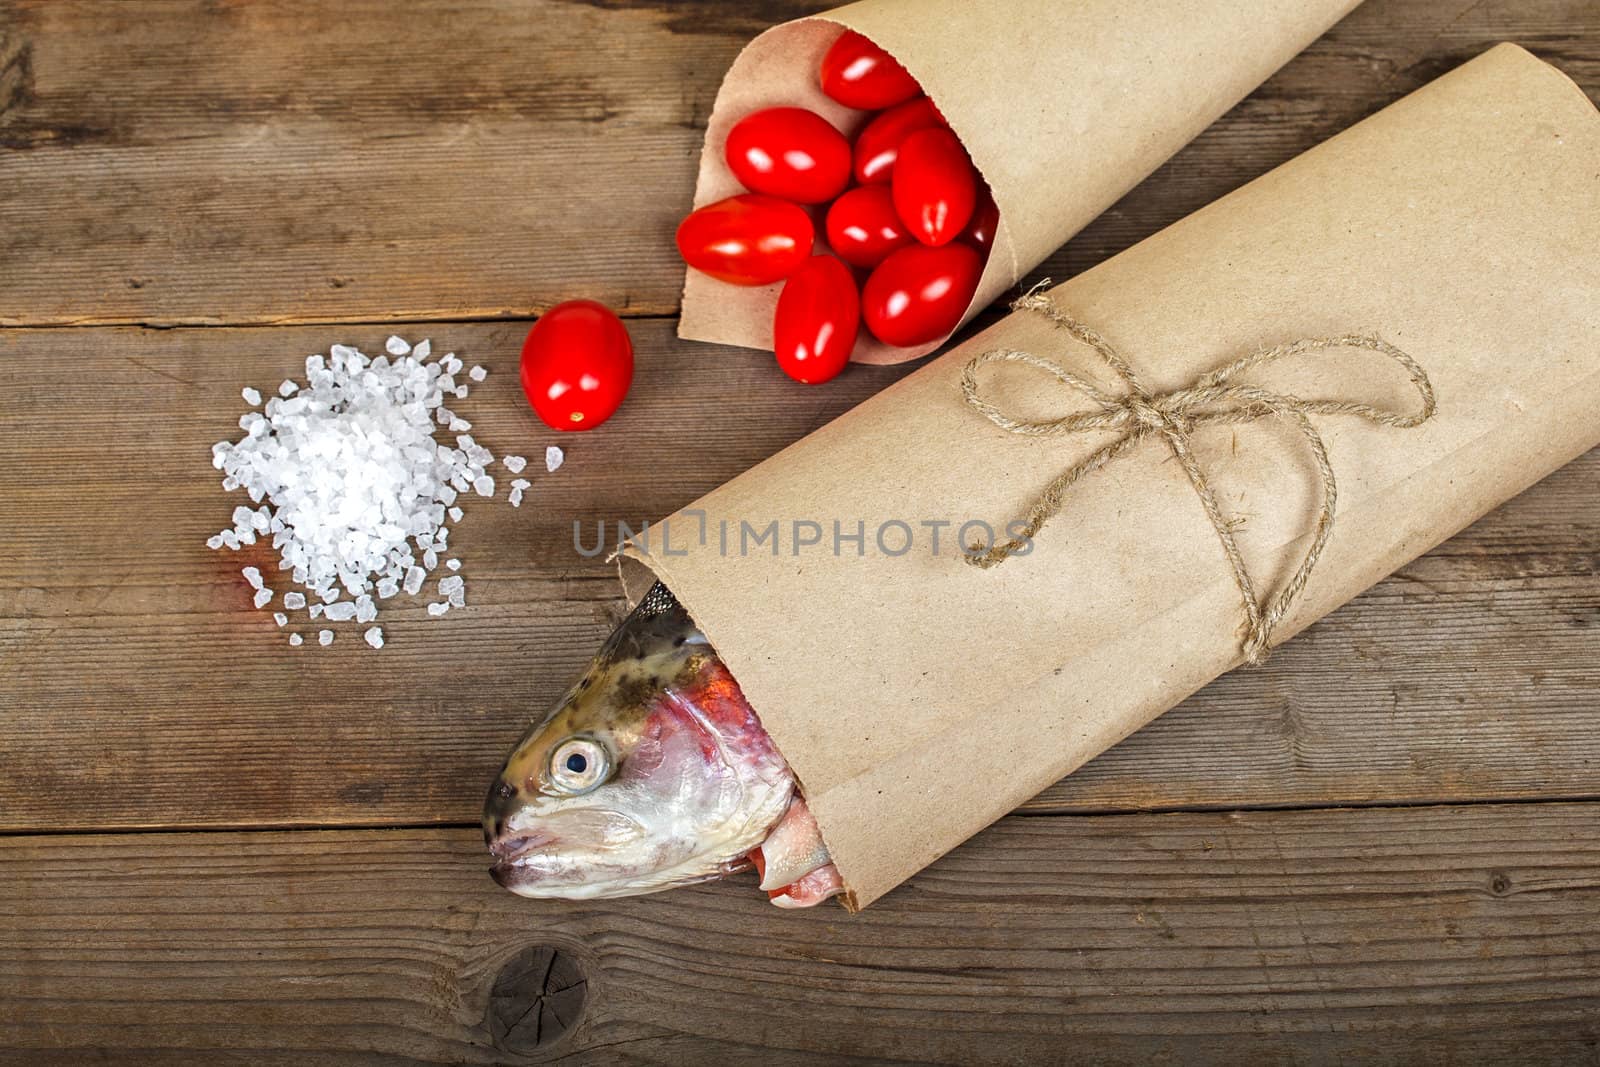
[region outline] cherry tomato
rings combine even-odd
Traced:
[[[999,220],[999,210],[988,187],[984,185],[979,191],[978,200],[970,220],[960,236],[963,240],[986,253],[991,248],[997,231]]]
[[[821,63],[820,82],[823,92],[837,102],[849,107],[867,110],[881,110],[904,102],[921,93],[919,84],[895,59],[861,34],[848,30],[829,49]]]
[[[866,184],[889,182],[900,145],[910,133],[933,126],[944,126],[944,119],[928,97],[919,97],[888,110],[872,119],[857,136],[854,149],[854,173],[858,182]]]
[[[725,146],[725,158],[734,175],[748,190],[802,203],[821,203],[838,195],[849,182],[852,165],[851,146],[845,137],[822,117],[806,109],[794,107],[773,107],[754,112],[741,119],[729,132]]]
[[[526,397],[539,418],[552,429],[570,431],[590,429],[604,422],[620,406],[630,387],[634,366],[632,343],[623,322],[604,305],[588,300],[573,300],[556,305],[539,318],[527,336],[521,352],[520,377]]]
[[[891,254],[869,277],[862,291],[862,315],[870,331],[886,344],[903,347],[912,347],[941,339],[955,329],[974,294],[982,271],[982,256],[974,249],[959,242],[937,247],[910,245]]]
[[[835,377],[845,367],[856,342],[860,319],[860,300],[854,276],[845,264],[833,256],[818,255],[811,258],[786,281],[777,303],[774,321],[775,354],[780,368],[794,380],[816,385]]]
[[[875,267],[892,252],[914,242],[897,215],[889,186],[877,184],[853,188],[841,195],[828,210],[825,226],[828,244],[839,257],[851,265],[869,269]]]
[[[698,209],[685,218],[677,230],[676,240],[681,256],[691,267],[731,284],[746,286],[768,285],[790,275],[810,254],[815,235],[813,220],[804,209],[790,202],[761,194],[740,194]]]
[[[934,246],[946,244],[956,237],[971,219],[976,199],[976,183],[970,159],[954,134],[944,127],[932,127],[910,134],[902,143],[892,177],[892,195],[897,212],[911,234],[923,244]]]

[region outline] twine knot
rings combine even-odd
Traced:
[[[1012,539],[992,546],[969,545],[966,562],[984,569],[998,565],[1029,544],[1042,526],[1062,509],[1066,491],[1081,478],[1126,454],[1146,438],[1159,435],[1184,469],[1219,540],[1242,601],[1242,650],[1245,661],[1255,666],[1266,660],[1273,632],[1298,599],[1331,534],[1338,490],[1324,441],[1308,415],[1349,415],[1392,428],[1416,427],[1431,418],[1437,408],[1431,384],[1423,368],[1404,351],[1376,337],[1352,335],[1327,338],[1305,338],[1241,357],[1201,376],[1188,386],[1155,395],[1145,388],[1130,364],[1098,333],[1060,310],[1042,291],[1046,281],[1015,302],[1012,309],[1039,312],[1076,341],[1094,349],[1127,388],[1120,396],[1111,394],[1049,359],[1019,350],[995,349],[972,358],[959,379],[966,403],[1000,429],[1020,436],[1049,437],[1110,430],[1120,435],[1056,476],[1040,493]],[[1316,463],[1323,492],[1312,540],[1296,570],[1270,600],[1262,601],[1243,562],[1234,533],[1241,520],[1225,518],[1192,447],[1192,431],[1204,425],[1244,423],[1271,416],[1283,418],[1300,431]],[[1352,401],[1306,399],[1233,380],[1244,371],[1297,355],[1354,348],[1384,355],[1405,369],[1422,402],[1415,412],[1391,411]],[[1033,420],[1014,418],[981,395],[976,376],[978,367],[997,362],[1021,363],[1045,373],[1092,401],[1090,408],[1053,419]]]
[[[1140,425],[1153,430],[1160,430],[1170,428],[1179,428],[1178,422],[1171,414],[1136,395],[1128,398],[1123,405]]]

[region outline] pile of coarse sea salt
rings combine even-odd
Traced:
[[[274,617],[280,628],[290,625],[286,612],[305,608],[310,620],[374,622],[379,602],[400,594],[418,595],[441,560],[451,573],[437,580],[438,599],[426,605],[433,618],[466,604],[460,560],[449,556],[449,523],[461,522],[466,494],[494,497],[493,454],[470,436],[472,426],[444,403],[468,397],[468,382],[456,380],[465,365],[451,352],[433,361],[428,339],[413,347],[397,335],[389,337],[384,355],[373,359],[345,344],[305,359],[305,386],[286,379],[261,410],[248,412],[238,421],[246,436],[213,445],[213,465],[224,473],[223,490],[243,490],[258,507],[235,507],[232,526],[207,540],[210,549],[236,549],[268,536],[280,555],[279,567],[305,590],[286,592]],[[265,610],[276,596],[255,566],[241,571],[255,591],[255,607]],[[509,503],[518,507],[531,482],[519,477],[510,482]],[[512,474],[521,474],[527,462],[520,456],[505,456],[499,462]],[[367,627],[363,637],[374,649],[384,646],[382,628]],[[553,473],[563,460],[561,448],[546,449],[546,468]],[[254,388],[244,388],[243,399],[254,408],[263,400]],[[463,377],[482,383],[488,372],[475,365]],[[454,435],[454,445],[434,440],[436,426]],[[318,644],[332,644],[334,630],[320,629]],[[304,636],[291,632],[290,645],[304,644]]]

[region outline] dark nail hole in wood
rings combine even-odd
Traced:
[[[494,1046],[507,1052],[525,1054],[547,1047],[568,1033],[581,1019],[587,997],[587,980],[582,966],[572,954],[546,944],[525,947],[502,967],[491,991],[486,1021]]]

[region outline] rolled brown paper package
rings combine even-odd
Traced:
[[[1048,482],[1111,438],[1105,433],[1031,439],[1002,432],[967,405],[959,384],[976,354],[1008,348],[1048,356],[1122,394],[1097,357],[1035,312],[1018,312],[682,511],[630,548],[622,567],[631,592],[658,574],[704,629],[799,777],[847,888],[847,906],[859,908],[1241,661],[1240,597],[1216,534],[1174,454],[1155,437],[1079,482],[1027,554],[982,571],[951,550],[957,524],[979,518],[998,528],[1025,512]],[[1052,304],[1103,333],[1156,393],[1181,388],[1241,355],[1303,337],[1372,334],[1411,354],[1432,381],[1438,412],[1423,425],[1404,429],[1314,413],[1339,485],[1336,525],[1314,573],[1274,640],[1283,640],[1600,441],[1600,115],[1572,81],[1514,45],[1501,45],[1327,142],[1049,293]],[[1194,444],[1228,515],[1249,520],[1235,532],[1246,565],[1261,587],[1277,588],[1306,552],[1321,493],[1317,470],[1301,433],[1286,417],[1195,431]],[[1317,358],[1248,371],[1249,381],[1300,394],[1414,411],[1418,394],[1404,370],[1373,352],[1329,349]],[[1055,379],[992,365],[978,371],[989,398],[1004,410],[1043,419],[1085,406]],[[895,518],[917,529],[916,549],[899,556],[898,530],[880,550],[876,531]],[[815,520],[826,532],[822,545],[796,550],[795,520]],[[740,553],[740,521],[759,534],[776,518],[778,539]],[[920,521],[950,520],[937,556]],[[865,524],[864,550],[833,540],[835,519],[848,537]]]
[[[846,28],[857,30],[896,58],[923,85],[990,186],[1001,215],[996,241],[963,323],[1010,287],[1353,8],[1360,0],[1016,0],[864,0],[816,16],[785,23],[761,34],[738,56],[725,77],[709,120],[694,199],[697,208],[743,191],[723,160],[728,129],[752,111],[779,105],[811,108],[852,136],[870,115],[844,107],[821,94],[817,69],[825,51]],[[772,350],[774,309],[780,286],[736,288],[689,269],[686,276],[679,336],[689,339]],[[880,344],[863,330],[852,358],[867,363],[896,363],[927,354],[945,341],[905,349]]]

